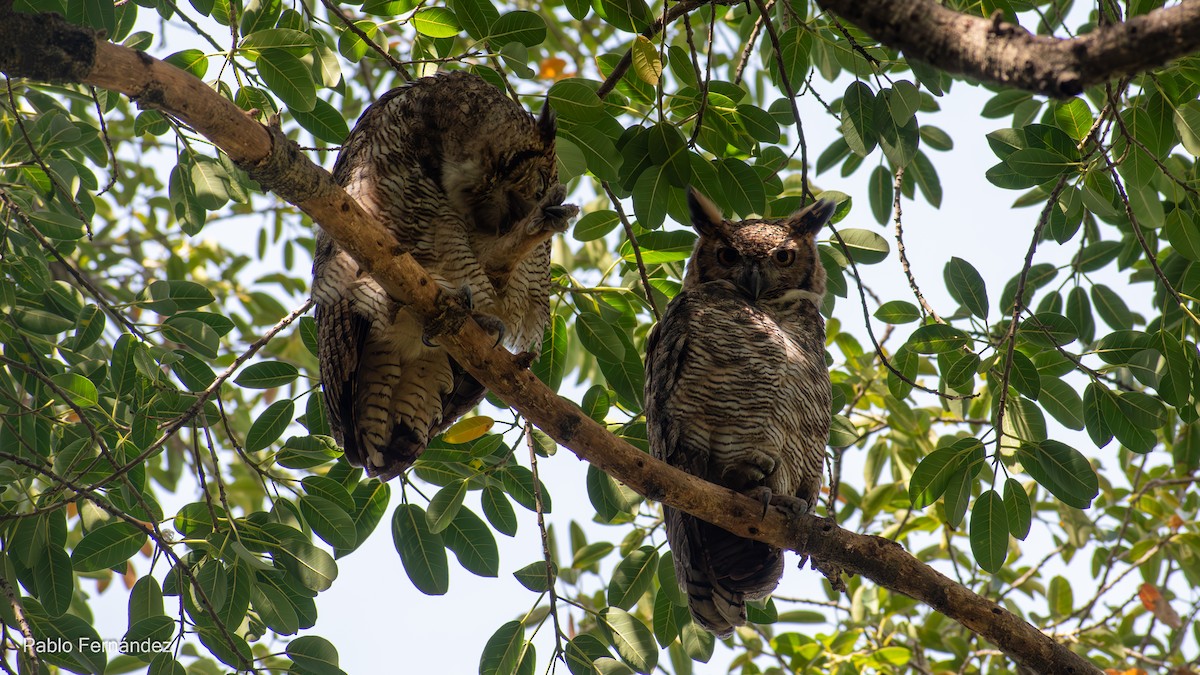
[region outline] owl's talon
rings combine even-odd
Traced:
[[[490,334],[496,334],[496,340],[492,347],[494,348],[500,345],[507,333],[507,327],[501,319],[493,315],[481,312],[471,312],[471,318],[484,330]]]
[[[580,207],[572,204],[562,204],[567,194],[565,185],[558,183],[548,191],[536,208],[533,216],[529,218],[526,228],[526,234],[532,236],[537,234],[562,232],[567,229],[570,219],[577,215]]]

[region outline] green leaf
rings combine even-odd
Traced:
[[[295,405],[291,399],[284,399],[273,403],[254,421],[246,435],[245,448],[246,452],[254,452],[264,449],[277,440],[293,419],[295,414]]]
[[[600,0],[597,8],[601,16],[610,25],[621,31],[632,33],[641,33],[647,30],[653,20],[653,15],[649,7],[644,0]]]
[[[493,486],[488,486],[482,491],[481,501],[484,514],[488,521],[496,530],[508,536],[514,536],[517,531],[518,525],[514,509],[503,491]]]
[[[952,257],[943,270],[946,287],[952,298],[968,309],[973,315],[986,320],[988,316],[988,299],[984,280],[975,268],[967,261],[957,257]]]
[[[533,476],[531,470],[519,465],[514,465],[506,468],[500,475],[501,481],[508,494],[521,505],[532,512],[537,510]],[[537,481],[542,501],[543,513],[550,513],[552,506],[549,494],[543,482]]]
[[[522,10],[516,10],[502,15],[492,24],[488,38],[489,43],[500,46],[516,41],[529,49],[541,44],[546,40],[547,32],[546,24],[542,16],[533,12]]]
[[[880,306],[874,313],[875,318],[889,324],[899,324],[908,323],[919,320],[921,316],[920,310],[913,304],[909,302],[900,300],[896,300],[887,302]]]
[[[1004,434],[1022,441],[1035,442],[1044,441],[1047,437],[1047,430],[1044,416],[1040,408],[1032,401],[1023,397],[1011,397],[1008,401],[1003,427]]]
[[[907,346],[915,352],[923,354],[937,354],[959,350],[968,347],[970,340],[969,336],[961,330],[945,324],[930,324],[917,328],[908,339]]]
[[[539,593],[544,592],[551,588],[557,576],[557,568],[551,562],[548,576],[547,563],[543,559],[523,567],[512,573],[518,582],[528,590]]]
[[[1024,488],[1019,481],[1011,477],[1006,480],[1004,489],[1003,500],[1010,534],[1020,540],[1025,540],[1030,530],[1032,516],[1030,500]]]
[[[1017,457],[1029,475],[1046,488],[1066,505],[1081,509],[1088,509],[1099,491],[1098,478],[1087,459],[1074,448],[1055,440],[1044,440],[1036,444],[1023,443],[1017,450]]]
[[[1174,123],[1182,144],[1191,155],[1200,157],[1200,101],[1192,100],[1184,103],[1175,110]]]
[[[596,88],[593,82],[574,78],[569,78],[554,83],[547,92],[548,101],[560,119],[569,120],[585,124],[598,122],[607,116],[603,104],[596,94]],[[575,227],[577,232],[581,223],[577,223]]]
[[[458,34],[460,29],[454,13],[450,8],[432,6],[421,9],[412,16],[412,24],[418,33],[435,38],[445,38],[452,37]],[[504,45],[505,41],[497,44]]]
[[[318,98],[314,103],[312,111],[304,111],[294,108],[290,108],[290,113],[303,128],[311,133],[315,139],[339,146],[349,134],[349,129],[345,119],[340,112],[325,100]]]
[[[272,554],[305,588],[315,592],[320,592],[328,589],[337,577],[337,566],[332,556],[315,546],[301,535],[287,541],[283,544],[272,549]]]
[[[106,524],[86,534],[75,547],[71,556],[71,565],[78,572],[93,572],[117,566],[125,562],[137,552],[147,542],[147,533],[133,524],[123,521]]]
[[[487,0],[451,0],[447,3],[453,11],[457,19],[469,36],[477,40],[482,40],[490,34],[492,27],[499,17],[499,12],[493,4]]]
[[[798,91],[807,77],[810,66],[810,53],[812,37],[806,26],[792,26],[783,32],[779,37],[780,55],[788,81],[794,91]]]
[[[1072,387],[1060,379],[1052,377],[1040,377],[1041,393],[1038,400],[1044,409],[1061,424],[1069,429],[1080,430],[1084,429],[1084,406],[1081,398]]]
[[[294,365],[277,361],[270,361],[252,364],[244,369],[235,380],[236,385],[252,389],[267,389],[282,386],[292,382],[299,376],[299,371]]]
[[[861,157],[867,156],[875,147],[878,141],[878,133],[875,120],[876,98],[871,88],[861,81],[856,80],[847,87],[842,102],[843,109],[841,131],[850,150]],[[890,175],[881,165],[875,171],[882,171],[889,176],[888,185],[891,185]],[[880,218],[877,213],[877,219],[884,223],[887,218]]]
[[[88,379],[76,373],[64,373],[50,378],[53,383],[65,394],[67,399],[64,403],[71,403],[81,408],[89,408],[98,404],[98,394],[95,384]]]
[[[479,663],[479,675],[513,675],[516,671],[528,643],[524,639],[524,628],[521,622],[514,620],[506,623],[494,632],[485,645]]]
[[[260,75],[267,86],[287,107],[304,112],[314,111],[317,99],[316,85],[310,69],[296,57],[284,50],[272,49],[262,53],[256,63]]]
[[[728,205],[735,212],[744,217],[754,213],[762,214],[766,208],[766,195],[763,183],[756,172],[743,161],[733,158],[719,160],[717,167],[718,174]]]
[[[969,536],[973,554],[980,567],[986,571],[994,574],[1002,568],[1007,556],[1009,532],[1009,526],[1004,501],[995,490],[987,490],[977,498],[972,513]]]
[[[265,625],[279,635],[292,635],[299,631],[299,620],[298,615],[285,594],[270,584],[260,583],[251,587],[251,602],[256,612]]]
[[[588,568],[608,555],[615,547],[610,542],[593,542],[578,549],[574,554],[571,565],[571,569],[583,570]]]
[[[246,34],[239,45],[239,49],[260,53],[264,50],[271,49],[285,49],[290,51],[292,55],[300,58],[315,49],[316,43],[312,36],[305,32],[287,28],[266,28]]]
[[[1078,164],[1068,160],[1053,152],[1038,148],[1026,148],[1015,151],[1005,159],[1005,163],[1017,173],[1027,177],[1033,182],[1030,186],[1053,180],[1077,168]]]
[[[970,459],[972,454],[982,450],[983,446],[977,439],[961,439],[948,446],[935,450],[920,461],[909,480],[909,496],[914,508],[921,509],[931,505],[944,494],[952,476],[961,471],[964,463]]]
[[[1096,284],[1091,287],[1091,298],[1096,311],[1105,322],[1114,329],[1130,329],[1135,323],[1135,319],[1133,314],[1119,295],[1104,284]]]
[[[497,544],[491,531],[481,519],[470,509],[460,509],[455,517],[440,534],[446,547],[454,553],[461,566],[474,574],[484,577],[498,577],[500,560]]]
[[[27,214],[29,219],[37,230],[50,239],[69,241],[81,239],[86,233],[85,224],[76,217],[70,215],[47,211],[40,211]]]
[[[34,580],[35,592],[45,611],[52,617],[62,616],[70,608],[75,586],[72,559],[61,547],[50,547],[43,549],[39,549],[33,553],[34,558],[31,570]]]
[[[633,551],[616,565],[608,584],[607,599],[609,605],[627,610],[633,607],[646,591],[651,588],[658,564],[658,553],[652,546],[643,546]]]
[[[1200,228],[1195,217],[1195,213],[1180,209],[1176,209],[1167,216],[1163,233],[1177,253],[1186,258],[1193,261],[1200,261]]]
[[[1081,141],[1086,137],[1092,126],[1094,120],[1091,110],[1086,102],[1081,98],[1077,97],[1061,103],[1054,107],[1054,120],[1058,127],[1064,131],[1074,140]]]
[[[392,532],[394,543],[406,572],[416,588],[427,595],[444,595],[448,589],[448,564],[445,546],[441,536],[430,530],[425,512],[418,506],[410,504],[401,504],[394,510],[392,521]]]
[[[599,625],[623,661],[639,673],[647,675],[653,671],[657,665],[659,651],[652,632],[640,619],[619,608],[609,607],[602,610],[599,615]]]
[[[182,280],[159,280],[151,283],[147,288],[144,296],[146,300],[143,304],[145,308],[162,315],[167,315],[186,310],[193,310],[213,303],[216,299],[206,287],[198,283]]]
[[[357,544],[357,536],[352,518],[341,506],[322,497],[306,495],[299,498],[299,508],[306,522],[319,537],[336,548],[354,548]]]
[[[870,230],[855,228],[847,228],[840,231],[840,237],[845,246],[840,249],[858,264],[873,264],[883,261],[890,252],[890,247],[886,239],[877,233]]]
[[[553,390],[557,390],[561,384],[565,372],[568,346],[570,341],[565,318],[561,315],[556,313],[551,316],[547,324],[540,351],[541,355],[530,367],[535,376]]]
[[[426,515],[428,519],[429,528],[431,532],[438,533],[445,529],[453,520],[462,506],[467,490],[467,483],[463,481],[456,481],[439,490],[430,501]]]
[[[869,204],[873,215],[880,224],[886,224],[891,216],[894,197],[894,183],[892,174],[883,166],[879,165],[872,171],[868,181],[868,192]]]
[[[208,65],[208,58],[203,52],[197,49],[188,49],[174,53],[164,58],[163,61],[183,70],[199,79],[203,79],[207,71]]]
[[[285,653],[293,662],[290,672],[300,675],[338,675],[343,673],[338,666],[338,653],[333,644],[323,638],[313,635],[309,635],[296,638],[288,643],[285,649]]]

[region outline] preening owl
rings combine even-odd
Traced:
[[[693,191],[688,192],[692,223],[699,235],[680,290],[650,334],[646,359],[645,402],[650,450],[654,456],[704,479],[765,500],[777,496],[798,497],[784,504],[811,512],[819,495],[830,419],[830,382],[825,360],[825,332],[820,310],[826,279],[814,238],[833,213],[833,203],[821,200],[782,220],[728,222],[708,199]],[[775,589],[783,573],[783,550],[770,545],[742,538],[673,508],[664,507],[666,531],[681,588],[687,593],[691,614],[702,627],[723,638],[746,621],[745,601],[766,597]]]
[[[501,335],[509,348],[528,352],[539,347],[549,312],[550,236],[564,228],[578,208],[562,204],[566,189],[557,180],[554,119],[547,106],[536,118],[481,77],[464,71],[422,78],[387,92],[364,111],[342,148],[333,170],[334,179],[367,211],[387,227],[400,243],[447,291],[466,298],[480,323]],[[441,349],[423,338],[423,323],[393,299],[319,228],[313,266],[320,370],[329,425],[350,462],[385,480],[403,472],[423,451],[430,439],[480,402],[486,390]]]

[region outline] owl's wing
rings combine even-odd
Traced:
[[[345,296],[332,303],[317,304],[315,313],[318,335],[318,358],[324,394],[325,409],[334,438],[350,457],[357,459],[356,464],[361,465],[367,462],[366,449],[358,446],[356,406],[359,364],[370,326],[370,320],[353,310],[351,297]]]
[[[694,475],[703,476],[707,473],[708,447],[685,447],[685,439],[680,428],[680,419],[670,411],[671,403],[686,369],[691,365],[689,356],[690,334],[698,305],[693,292],[685,290],[674,298],[650,333],[648,340],[645,367],[644,401],[650,449],[653,456]]]

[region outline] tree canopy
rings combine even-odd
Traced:
[[[337,583],[338,561],[389,528],[407,581],[427,595],[446,594],[452,565],[484,577],[512,574],[537,597],[478,643],[481,674],[704,672],[718,645],[689,618],[663,537],[658,499],[813,556],[830,575],[847,570],[845,595],[809,582],[807,595],[762,602],[721,650],[739,672],[1011,673],[1026,667],[1190,673],[1200,661],[1200,492],[1200,317],[1200,56],[1200,3],[1035,1],[935,2],[552,0],[544,3],[230,0],[0,0],[0,222],[0,591],[7,672],[341,672],[314,597]],[[555,248],[553,316],[531,375],[493,351],[471,323],[445,342],[497,395],[438,439],[405,477],[389,484],[366,478],[340,458],[322,411],[308,290],[314,219],[415,306],[432,307],[412,282],[419,269],[379,248],[369,227],[305,158],[327,165],[359,112],[385,90],[416,77],[465,67],[536,109],[546,99],[557,115],[559,174],[584,212]],[[731,216],[782,217],[817,195],[840,203],[820,248],[831,290],[824,304],[833,395],[827,502],[820,511],[841,525],[762,518],[736,497],[672,474],[627,446],[645,450],[641,362],[648,329],[676,291],[693,242],[684,195],[694,185]],[[1023,241],[1006,284],[988,284],[977,268],[990,243],[954,253],[942,270],[911,265],[904,244],[906,201],[939,206],[956,139],[930,121],[946,101],[978,85],[992,92],[977,114],[993,121],[990,168],[971,179],[1013,193],[1009,229],[995,237]],[[93,594],[117,582],[129,593],[124,651],[60,647],[101,641]],[[502,568],[499,541],[520,527],[538,529],[542,543],[519,569]],[[570,460],[559,443],[592,462],[581,485],[540,481],[539,467]],[[591,526],[551,521],[555,495],[587,493]],[[255,230],[253,251],[210,236],[227,222]],[[861,177],[861,195],[822,190],[823,176]],[[901,284],[867,284],[869,268],[897,269]],[[814,124],[837,130],[825,148],[810,144]]]

